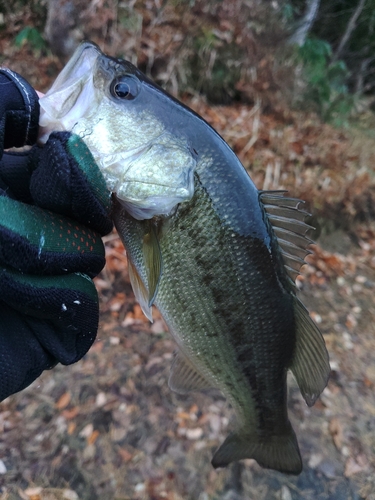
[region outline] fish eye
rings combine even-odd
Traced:
[[[110,92],[113,97],[122,99],[127,100],[133,100],[138,94],[140,89],[139,88],[138,80],[132,76],[126,75],[116,79],[111,83]]]

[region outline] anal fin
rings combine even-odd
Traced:
[[[302,395],[309,406],[312,406],[327,384],[330,372],[329,357],[322,334],[316,325],[310,317],[308,312],[301,302],[295,297],[294,306],[296,333],[296,343],[295,352],[292,364],[290,368],[296,379]]]
[[[177,352],[172,364],[169,380],[168,384],[171,390],[180,394],[185,394],[191,391],[199,391],[212,388],[212,384],[207,381],[203,375],[199,373],[193,365],[181,352]]]

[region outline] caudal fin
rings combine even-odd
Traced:
[[[288,432],[282,435],[260,438],[256,435],[252,435],[244,434],[240,432],[231,434],[216,452],[211,462],[214,468],[227,466],[231,462],[247,458],[254,458],[262,467],[276,470],[284,473],[295,474],[300,474],[302,470],[302,462],[297,440],[294,431],[290,425]]]

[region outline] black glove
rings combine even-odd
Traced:
[[[76,362],[88,351],[96,336],[99,315],[97,293],[91,278],[98,274],[105,264],[104,249],[100,236],[112,231],[112,223],[109,216],[111,201],[105,182],[87,147],[78,137],[66,132],[53,133],[44,147],[35,146],[38,132],[39,107],[37,94],[24,79],[10,70],[2,69],[0,73],[0,371],[0,400],[26,387],[46,369],[50,369],[58,363],[67,364]],[[27,151],[6,153],[3,149],[32,145]]]

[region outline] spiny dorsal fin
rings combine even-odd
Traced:
[[[199,391],[212,388],[212,384],[207,381],[204,376],[199,373],[193,365],[181,352],[177,352],[173,361],[169,378],[168,384],[171,390],[180,394],[185,394],[191,391]]]
[[[313,241],[305,235],[314,227],[303,222],[310,214],[298,206],[305,202],[295,198],[289,198],[284,196],[285,191],[260,191],[259,197],[267,214],[269,220],[273,227],[274,232],[277,238],[283,259],[285,268],[293,284],[296,278],[299,274],[300,269],[305,262],[304,259],[310,252],[307,248]]]

